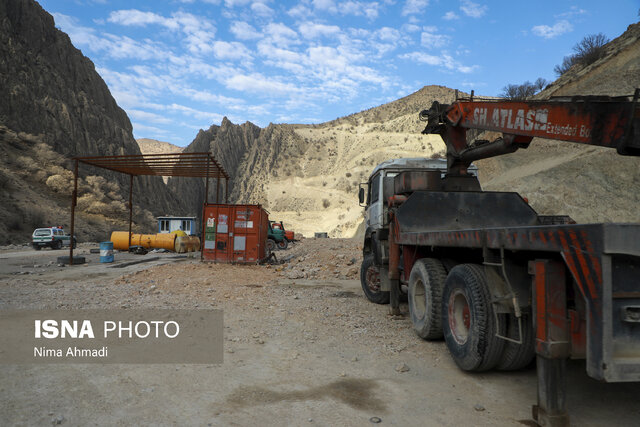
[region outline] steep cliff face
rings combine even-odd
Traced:
[[[231,177],[229,190],[230,196],[233,187],[239,166],[249,151],[251,147],[255,145],[261,131],[259,127],[247,122],[241,125],[234,125],[225,117],[220,126],[214,125],[207,130],[200,130],[192,143],[182,151],[187,152],[205,152],[210,151],[218,162]],[[205,183],[203,179],[169,178],[168,187],[174,191],[183,201],[183,206],[190,215],[201,215],[202,204],[204,200]],[[214,203],[216,196],[217,185],[214,179],[210,181],[209,201]],[[225,180],[221,180],[218,200],[223,201]],[[230,197],[229,201],[236,201]]]
[[[74,155],[95,154],[98,147],[101,155],[110,155],[139,152],[132,134],[132,126],[125,112],[117,106],[106,85],[95,70],[94,64],[72,45],[69,36],[55,28],[53,17],[32,0],[1,0],[0,5],[0,73],[4,82],[0,87],[0,121],[9,128],[32,134],[43,134],[46,142],[56,151],[66,156]]]
[[[141,154],[132,134],[132,126],[126,114],[116,103],[104,82],[95,70],[94,64],[72,45],[68,36],[55,27],[53,18],[33,0],[0,0],[0,121],[3,156],[0,160],[0,173],[8,186],[0,195],[3,201],[0,212],[2,240],[23,239],[30,234],[34,227],[55,224],[68,224],[70,193],[72,179],[70,157],[88,155]],[[103,238],[110,228],[121,227],[121,219],[126,219],[124,202],[128,191],[128,176],[81,167],[80,212],[92,216],[92,226],[79,232],[80,237],[94,239]],[[138,222],[152,223],[151,212],[158,214],[168,212],[178,205],[177,200],[158,177],[140,177],[135,180],[134,191]],[[30,222],[19,221],[35,209],[40,211]]]

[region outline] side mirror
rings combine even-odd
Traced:
[[[364,192],[364,188],[360,187],[358,193],[359,203],[362,204],[364,203],[364,198],[365,194]]]

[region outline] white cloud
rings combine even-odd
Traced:
[[[459,19],[459,17],[455,12],[451,11],[448,11],[443,17],[444,20],[454,20]]]
[[[270,7],[263,3],[259,2],[255,2],[251,5],[251,9],[254,14],[258,16],[265,17],[269,17],[273,15],[274,11]]]
[[[376,2],[347,1],[340,4],[339,11],[340,14],[344,15],[365,16],[370,19],[374,19],[378,17],[380,5]]]
[[[435,34],[436,29],[433,27],[425,27],[425,31],[422,32],[421,37],[421,42],[422,46],[429,48],[438,48],[442,47],[446,45],[450,42],[450,36],[439,34]]]
[[[556,18],[562,18],[560,17],[569,18],[574,16],[578,16],[583,15],[588,13],[585,9],[582,9],[577,6],[571,6],[569,11],[555,15],[553,16]]]
[[[241,59],[250,60],[252,57],[249,51],[243,44],[239,42],[235,42],[215,41],[212,46],[213,52],[216,58],[220,59],[241,60]]]
[[[270,42],[280,46],[287,46],[299,43],[298,34],[293,30],[285,25],[281,23],[270,23],[264,28],[265,38]]]
[[[333,0],[312,0],[313,7],[318,10],[328,11],[334,13],[337,11],[335,3]]]
[[[473,2],[469,0],[462,0],[461,4],[460,9],[465,15],[474,18],[479,18],[485,15],[488,9],[487,5],[482,5]]]
[[[286,11],[288,15],[294,18],[302,19],[306,19],[312,15],[312,11],[307,7],[301,3]]]
[[[229,77],[225,82],[227,88],[244,92],[257,93],[264,95],[287,95],[296,94],[300,92],[297,87],[289,83],[283,83],[277,80],[266,77],[258,73],[252,73],[254,74],[245,75],[239,74]]]
[[[90,50],[96,52],[103,52],[111,58],[120,59],[130,58],[142,60],[150,60],[154,59],[159,60],[167,58],[167,48],[161,43],[152,41],[148,39],[138,41],[125,36],[119,36],[107,33],[100,36],[97,35],[94,29],[78,25],[77,19],[58,13],[53,14],[56,23],[62,30],[68,34],[72,41],[77,46],[86,47]]]
[[[303,37],[309,39],[314,39],[322,37],[328,37],[340,34],[341,30],[338,26],[321,24],[310,22],[304,22],[298,26],[298,30]]]
[[[405,4],[402,10],[402,16],[411,15],[422,14],[425,10],[429,3],[429,0],[406,0]]]
[[[532,27],[532,33],[543,38],[550,39],[573,30],[573,26],[569,22],[565,20],[560,20],[552,26],[544,25],[539,25]]]
[[[404,32],[415,32],[420,31],[421,27],[419,25],[413,24],[404,24],[402,28]]]
[[[231,24],[230,30],[233,35],[240,40],[249,40],[261,38],[262,36],[255,28],[246,22],[242,21],[236,21]]]
[[[186,43],[190,52],[197,54],[207,53],[211,51],[211,43],[214,38],[216,30],[214,25],[205,18],[196,16],[189,13],[181,12],[175,12],[170,17],[166,17],[150,12],[146,12],[133,9],[129,10],[120,10],[112,12],[109,16],[108,21],[112,23],[128,26],[135,26],[160,25],[172,31],[181,31],[185,36]]]
[[[155,123],[162,124],[168,124],[172,122],[172,120],[165,116],[145,111],[141,110],[133,109],[128,109],[127,113],[130,118],[134,120],[138,120]]]
[[[224,0],[225,6],[229,8],[232,8],[238,6],[245,6],[251,2],[251,0]]]
[[[400,56],[400,58],[412,60],[412,61],[429,65],[436,66],[452,71],[457,71],[463,73],[470,73],[476,70],[478,67],[477,65],[469,66],[464,65],[455,60],[451,55],[444,53],[438,56],[436,55],[432,55],[422,52],[411,52]]]

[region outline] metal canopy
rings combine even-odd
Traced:
[[[205,191],[203,209],[204,216],[204,205],[208,203],[209,183],[209,178],[216,178],[216,203],[219,203],[220,182],[221,178],[225,179],[225,202],[228,202],[228,184],[229,176],[224,169],[209,152],[195,152],[193,153],[173,153],[129,155],[99,156],[73,157],[74,165],[74,189],[72,194],[71,215],[71,236],[74,236],[75,226],[75,208],[77,204],[78,171],[80,163],[125,174],[130,175],[129,196],[129,246],[131,246],[132,222],[132,209],[133,177],[139,175],[205,178]],[[70,248],[69,264],[73,265],[73,243]],[[201,260],[203,254],[201,249]]]
[[[72,158],[85,164],[110,170],[130,175],[142,175],[184,177],[230,178],[226,172],[209,152],[196,152],[194,153],[180,153],[158,154],[77,157]]]

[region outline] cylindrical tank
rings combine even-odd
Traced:
[[[101,242],[100,245],[100,262],[103,263],[110,263],[114,261],[114,256],[113,252],[114,246],[113,242],[109,241],[105,242]]]
[[[178,236],[175,240],[175,252],[179,253],[194,252],[200,250],[200,239],[196,236]]]
[[[153,234],[154,235],[142,234],[131,234],[131,246],[141,246],[146,248],[174,250],[176,235],[174,234],[163,233]],[[111,242],[113,242],[114,249],[121,250],[129,250],[129,234],[125,231],[114,231],[111,235]]]

